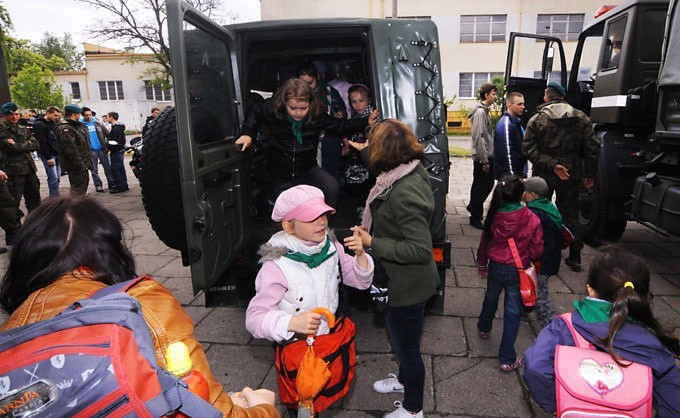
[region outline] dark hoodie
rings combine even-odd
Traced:
[[[628,322],[617,333],[613,344],[617,355],[628,361],[632,361],[651,367],[653,374],[653,402],[659,418],[680,417],[680,369],[676,366],[673,355],[664,347],[656,336],[640,324]],[[536,341],[524,354],[525,368],[523,374],[524,380],[537,403],[547,412],[556,411],[554,359],[556,345],[576,346],[567,326],[561,318],[555,318],[553,322],[541,331]],[[607,351],[597,337],[604,337],[608,334],[609,322],[586,323],[578,312],[573,312],[572,319],[574,328],[588,341],[596,346],[599,351]]]

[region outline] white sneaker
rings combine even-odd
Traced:
[[[398,380],[395,374],[390,373],[386,379],[379,380],[374,383],[373,387],[376,392],[385,394],[386,393],[395,393],[393,392],[404,393],[404,387]]]
[[[422,410],[415,414],[405,409],[400,401],[395,401],[394,406],[398,408],[394,411],[384,416],[384,418],[424,418],[424,414]]]

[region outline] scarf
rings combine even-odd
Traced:
[[[555,223],[558,229],[562,229],[563,220],[562,216],[556,207],[551,200],[542,197],[526,203],[527,207],[537,209],[542,211],[546,213],[551,220]]]
[[[574,306],[586,323],[605,322],[609,322],[612,303],[604,300],[590,297],[586,297],[585,299],[573,302]],[[627,321],[632,322],[637,322],[628,315]]]
[[[286,120],[290,122],[293,134],[295,137],[298,144],[302,144],[302,127],[305,121],[305,119],[298,121],[294,119],[289,115],[286,115]]]
[[[400,179],[411,173],[420,164],[420,160],[414,159],[407,163],[402,164],[389,171],[379,174],[373,187],[370,191],[367,199],[362,217],[362,223],[366,228],[367,231],[371,231],[372,217],[370,205],[375,199],[391,189],[393,184]]]
[[[502,203],[497,211],[502,212],[510,212],[522,209],[523,206],[519,203]]]
[[[298,251],[290,250],[285,254],[283,256],[294,261],[304,263],[311,269],[318,267],[326,260],[334,255],[336,251],[330,252],[329,254],[329,249],[332,241],[326,235],[325,242],[319,251],[315,253],[306,254]],[[319,246],[307,247],[312,250]]]

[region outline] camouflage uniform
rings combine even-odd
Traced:
[[[66,118],[56,129],[56,134],[60,150],[59,153],[61,166],[64,171],[68,171],[68,176],[70,184],[71,192],[76,195],[82,195],[86,194],[89,181],[89,177],[88,172],[93,168],[88,128],[80,122]]]
[[[23,195],[26,207],[29,212],[35,209],[40,203],[40,187],[37,175],[37,169],[31,153],[39,149],[39,143],[29,132],[27,128],[18,124],[13,125],[3,120],[0,124],[0,149],[3,155],[3,170],[8,176],[7,186],[15,201],[17,214],[20,218],[23,214],[18,207]],[[9,139],[13,140],[14,144],[9,143]]]
[[[529,120],[523,139],[523,150],[528,160],[532,162],[532,175],[544,178],[550,189],[550,195],[555,191],[557,195],[556,204],[559,210],[574,228],[575,240],[571,247],[573,252],[579,252],[583,246],[578,219],[578,192],[581,181],[584,177],[595,178],[596,174],[600,149],[600,142],[593,130],[591,122],[587,115],[563,101],[553,100],[539,106],[534,116]],[[566,167],[570,175],[569,180],[563,181],[553,171],[557,164]]]

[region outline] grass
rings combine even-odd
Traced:
[[[471,155],[471,151],[469,148],[453,147],[449,147],[449,151],[450,157],[470,157]]]

